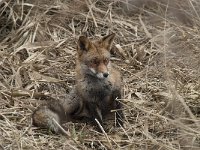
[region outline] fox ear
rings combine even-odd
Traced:
[[[103,45],[106,49],[110,51],[111,48],[114,40],[115,34],[116,33],[111,33],[113,34],[108,35],[104,37],[103,37],[101,41]]]
[[[88,51],[89,50],[90,42],[88,38],[84,36],[80,36],[79,38],[77,47],[78,53],[82,53],[84,51]]]

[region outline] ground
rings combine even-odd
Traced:
[[[182,0],[182,4],[177,0],[131,0],[127,1],[113,0],[58,0],[54,1],[46,0],[2,0],[0,4],[0,149],[116,149],[153,150],[157,149],[182,150],[200,149],[200,46],[199,41],[200,13],[198,9],[200,4],[197,0]],[[112,50],[112,64],[122,73],[123,83],[122,99],[118,100],[123,104],[125,119],[125,126],[120,128],[114,127],[112,123],[108,123],[107,127],[108,131],[104,134],[97,132],[93,126],[87,124],[70,122],[64,125],[67,135],[58,135],[32,125],[31,115],[36,108],[50,97],[57,98],[65,98],[74,85],[76,50],[77,39],[81,35],[86,35],[94,40],[110,33],[117,33]]]

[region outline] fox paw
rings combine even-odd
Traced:
[[[60,118],[58,114],[52,111],[45,106],[43,106],[39,108],[33,113],[32,119],[33,117],[33,124],[36,126],[49,129],[50,130],[55,133],[58,133],[60,129]]]
[[[47,126],[50,131],[52,131],[52,132],[57,134],[61,132],[60,131],[59,124],[57,120],[53,118],[49,118],[47,122]]]

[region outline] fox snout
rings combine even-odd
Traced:
[[[109,75],[109,69],[108,71],[109,67],[109,58],[101,59],[96,58],[96,59],[91,60],[90,63],[87,64],[88,68],[89,68],[90,74],[100,79],[104,79],[108,77]]]
[[[101,79],[106,78],[110,75],[109,74],[108,70],[104,71],[100,71],[93,68],[90,68],[91,71],[96,77]]]
[[[104,75],[103,76],[106,78],[108,77],[109,73],[107,72],[102,74]]]
[[[107,72],[103,73],[97,73],[96,76],[101,79],[103,78],[107,78],[109,75],[109,73]]]

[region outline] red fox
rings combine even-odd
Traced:
[[[101,40],[93,41],[89,40],[86,36],[80,36],[78,41],[77,48],[76,71],[76,84],[73,90],[71,91],[66,99],[57,101],[53,100],[49,100],[47,104],[38,108],[33,114],[33,124],[37,126],[48,128],[54,132],[59,132],[60,130],[57,124],[52,120],[54,119],[60,124],[70,121],[76,120],[80,120],[86,122],[91,122],[96,124],[96,118],[102,126],[105,117],[111,113],[111,110],[116,109],[118,110],[116,114],[116,120],[117,126],[123,126],[123,122],[124,116],[122,110],[122,106],[120,102],[115,99],[121,99],[121,77],[119,72],[111,66],[110,57],[110,52],[115,35],[114,33],[99,39]]]

